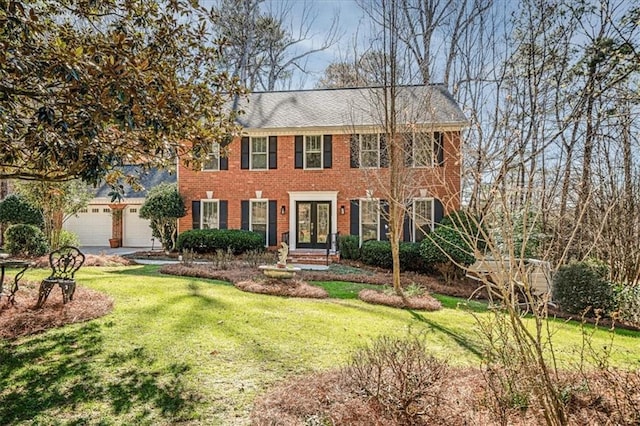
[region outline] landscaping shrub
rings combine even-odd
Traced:
[[[225,251],[229,250],[235,255],[247,252],[253,250],[264,250],[264,239],[261,234],[254,232],[245,230],[223,229],[198,229],[185,231],[179,235],[176,246],[179,251],[191,250],[197,253],[215,253],[219,250]]]
[[[568,313],[577,314],[585,314],[593,317],[597,312],[608,313],[615,306],[613,288],[606,278],[606,268],[585,262],[578,262],[561,267],[554,276],[553,283],[553,300],[558,303],[561,309]]]
[[[636,285],[632,286],[626,285],[619,285],[614,290],[615,298],[615,302],[617,309],[618,318],[625,322],[631,323],[637,326],[640,326],[640,286]]]
[[[373,240],[364,242],[360,251],[360,258],[365,264],[391,270],[393,265],[392,261],[391,246],[389,242],[385,241],[376,241]],[[401,242],[399,247],[400,255],[400,267],[401,271],[424,271],[427,267],[420,254],[420,243]]]
[[[75,233],[64,229],[60,230],[58,244],[60,247],[67,246],[71,246],[80,247],[80,241],[78,235]]]
[[[13,194],[6,197],[0,204],[0,223],[11,224],[30,224],[41,228],[43,225],[43,215],[41,211],[29,203],[24,198],[14,194]]]
[[[339,245],[340,257],[343,259],[352,260],[356,260],[360,259],[359,236],[352,235],[339,236]]]
[[[480,222],[478,218],[462,210],[451,213],[442,219],[437,227],[449,227],[457,230],[465,235],[470,245],[481,251],[485,251],[487,244],[485,238],[487,232]]]
[[[437,417],[436,413],[446,391],[443,381],[448,369],[446,363],[429,355],[425,343],[418,338],[413,336],[404,339],[384,336],[379,338],[370,345],[354,353],[350,367],[344,370],[348,381],[353,383],[355,392],[369,398],[373,398],[383,409],[388,416],[398,420],[402,424],[425,424],[424,414],[421,408],[429,407],[432,411],[426,415]]]
[[[460,219],[447,217],[450,219],[445,218],[435,230],[427,235],[420,245],[420,253],[424,262],[428,265],[434,265],[442,274],[448,283],[454,277],[461,274],[461,266],[466,266],[475,262],[474,247],[470,244],[474,237],[466,236],[464,227],[448,225]]]
[[[11,255],[38,256],[44,255],[49,249],[45,235],[39,228],[33,225],[25,224],[18,224],[9,226],[4,234],[5,248]]]

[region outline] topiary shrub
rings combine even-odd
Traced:
[[[339,236],[339,246],[340,256],[342,259],[353,260],[358,260],[360,257],[359,236],[352,235]]]
[[[235,255],[254,250],[264,250],[264,239],[261,234],[254,232],[245,230],[223,229],[199,229],[185,231],[178,236],[176,247],[179,251],[191,250],[196,253],[215,253],[219,250],[225,251],[229,250]]]
[[[585,262],[577,262],[561,267],[553,277],[553,299],[563,311],[573,314],[584,314],[588,316],[595,316],[597,312],[608,313],[614,308],[614,295],[612,287],[606,278],[606,270]]]
[[[392,269],[393,265],[391,249],[391,244],[387,241],[379,241],[371,240],[363,243],[360,252],[360,258],[363,263],[385,269]],[[401,271],[424,271],[427,267],[420,254],[420,243],[401,242],[399,247],[400,255],[400,267]]]
[[[11,255],[38,256],[44,255],[49,249],[45,235],[39,228],[33,225],[25,224],[18,224],[9,226],[4,234],[5,248]]]
[[[13,194],[6,197],[0,204],[0,223],[11,224],[30,224],[42,228],[43,224],[43,216],[42,212],[27,201],[23,197]]]

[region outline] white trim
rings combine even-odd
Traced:
[[[249,170],[264,171],[269,170],[269,154],[270,150],[269,141],[269,136],[249,136]],[[265,168],[254,168],[253,161],[254,150],[253,149],[253,143],[254,139],[265,139],[265,152],[259,152],[254,154],[265,155]]]
[[[301,128],[297,127],[275,128],[244,128],[241,136],[247,136],[251,137],[260,136],[283,136],[324,134],[339,135],[348,135],[356,133],[384,133],[384,128],[376,125],[355,125],[353,126],[347,126],[307,127]],[[468,122],[461,122],[459,123],[453,123],[445,124],[439,123],[411,124],[411,128],[427,129],[432,131],[453,132],[461,132],[463,128],[468,126]]]
[[[434,197],[413,197],[411,207],[412,205],[411,218],[412,222],[411,225],[411,233],[410,237],[411,242],[416,242],[416,216],[415,201],[431,201],[431,217],[429,218],[430,222],[430,229],[432,232],[434,228],[435,214],[435,201]]]
[[[363,239],[362,224],[363,226],[362,217],[363,213],[362,202],[377,202],[378,211],[377,224],[377,233],[376,240],[380,242],[382,219],[380,198],[375,198],[368,197],[366,198],[359,198],[359,219],[358,228],[360,244],[361,246],[364,241]]]
[[[289,246],[291,250],[295,250],[297,245],[296,236],[296,213],[295,209],[297,201],[327,201],[331,202],[331,233],[337,233],[338,209],[338,205],[337,201],[338,191],[295,191],[293,192],[288,192],[289,196]]]
[[[303,170],[322,170],[324,167],[324,135],[320,134],[316,134],[312,135],[303,135]],[[319,167],[307,167],[307,153],[308,155],[307,146],[307,138],[312,136],[316,136],[320,138],[319,152],[320,156],[320,163]]]

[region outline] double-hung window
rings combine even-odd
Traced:
[[[378,199],[364,199],[360,201],[360,232],[361,242],[369,240],[379,240],[380,234],[379,235],[380,223],[380,204]]]
[[[215,171],[220,170],[220,147],[219,143],[213,142],[210,151],[205,158],[202,165],[204,171]]]
[[[410,136],[413,138],[412,144],[413,150],[412,154],[413,162],[413,167],[433,167],[434,138],[433,133],[421,132],[423,133],[414,133]]]
[[[380,166],[380,134],[361,134],[359,142],[360,162],[359,160],[360,167],[367,168],[375,168]]]
[[[268,200],[250,200],[250,206],[249,229],[254,232],[256,232],[263,236],[265,246],[267,245],[268,237]]]
[[[322,135],[312,135],[310,136],[305,136],[304,143],[304,169],[321,169],[323,166],[323,154]]]
[[[412,219],[412,230],[411,241],[417,242],[422,240],[426,234],[433,230],[434,222],[434,203],[432,198],[414,198],[411,211]]]
[[[200,229],[219,229],[220,217],[219,200],[201,200],[201,204]]]
[[[268,137],[252,137],[250,140],[250,168],[254,170],[266,170],[268,167]]]

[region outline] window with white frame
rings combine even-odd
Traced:
[[[251,137],[250,142],[250,168],[253,169],[266,170],[268,166],[268,137]]]
[[[433,230],[434,218],[434,204],[432,198],[417,198],[413,200],[412,211],[412,230],[411,241],[417,242],[422,240],[426,234]]]
[[[379,227],[380,219],[379,200],[364,199],[360,201],[360,232],[361,242],[369,240],[379,240]]]
[[[210,152],[208,152],[202,165],[204,171],[215,171],[220,170],[220,146],[218,142],[213,142],[211,146]]]
[[[428,132],[412,133],[411,135],[412,139],[412,163],[413,167],[433,167],[434,134]]]
[[[323,156],[322,135],[313,135],[309,136],[305,136],[304,149],[304,169],[318,169],[322,168],[323,161],[322,154]]]
[[[361,134],[359,143],[360,161],[360,167],[367,168],[380,167],[380,134]]]
[[[249,229],[262,235],[264,240],[265,246],[267,245],[268,237],[268,200],[250,200],[250,218]]]
[[[201,200],[201,218],[200,229],[219,229],[219,200]]]

